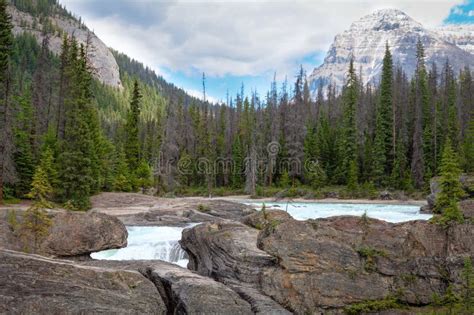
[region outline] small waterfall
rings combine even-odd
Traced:
[[[185,251],[181,247],[178,241],[168,241],[166,242],[160,242],[152,245],[155,249],[155,259],[176,263],[177,262],[184,259],[187,259],[187,255]]]
[[[120,249],[107,250],[91,254],[92,259],[105,260],[160,260],[176,264],[186,268],[188,257],[186,253],[181,247],[179,243],[182,232],[186,227],[127,227],[128,233],[128,243],[127,247]]]

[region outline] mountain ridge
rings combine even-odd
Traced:
[[[451,42],[447,39],[454,41],[459,38],[451,35],[446,31],[446,35],[442,36],[437,31],[426,28],[403,12],[397,9],[385,9],[373,12],[352,23],[349,29],[336,36],[328,51],[323,64],[313,70],[309,77],[311,89],[314,95],[320,86],[325,87],[331,83],[335,84],[339,90],[343,86],[350,59],[353,55],[355,68],[360,71],[363,83],[377,83],[381,73],[383,57],[386,43],[389,44],[395,65],[401,65],[409,77],[414,72],[416,64],[416,46],[418,39],[423,43],[426,56],[425,60],[427,65],[433,63],[443,66],[448,58],[456,74],[466,66],[474,67],[474,55]],[[474,36],[468,36],[468,39],[472,38],[474,44]],[[471,47],[466,44],[464,48]],[[467,41],[458,41],[463,43]]]
[[[128,56],[109,47],[82,22],[80,17],[75,16],[55,0],[50,0],[34,2],[10,0],[8,11],[12,18],[14,36],[18,36],[24,33],[32,34],[40,46],[46,33],[50,41],[48,47],[55,55],[60,55],[63,39],[63,35],[74,36],[78,43],[87,45],[88,40],[92,48],[88,54],[93,70],[93,75],[102,83],[113,88],[123,90],[125,84],[122,80],[122,72],[126,72],[131,76],[137,78],[154,89],[168,99],[169,104],[177,104],[181,102],[185,105],[202,103],[202,101],[158,75],[152,69],[140,62]]]
[[[116,88],[122,89],[122,84],[119,73],[119,68],[117,63],[109,48],[91,31],[83,24],[62,8],[55,3],[49,4],[54,9],[44,12],[33,13],[34,7],[27,10],[24,7],[22,11],[13,1],[8,7],[8,11],[12,18],[13,30],[13,34],[16,36],[25,32],[32,33],[40,44],[47,35],[49,42],[49,48],[54,54],[59,55],[60,53],[64,34],[75,37],[78,43],[86,45],[88,42],[93,49],[89,50],[88,55],[96,78],[103,83]]]

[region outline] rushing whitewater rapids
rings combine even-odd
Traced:
[[[345,215],[360,216],[366,213],[368,217],[382,220],[393,223],[404,222],[414,220],[429,220],[433,215],[420,213],[420,207],[411,205],[374,204],[361,204],[339,203],[307,203],[303,202],[299,203],[273,203],[271,202],[266,204],[266,207],[277,209],[286,210],[291,216],[297,220],[303,220]],[[248,203],[259,211],[264,203]]]
[[[197,224],[192,224],[185,227],[170,227],[162,226],[158,227],[144,226],[128,226],[128,244],[126,248],[107,250],[91,254],[92,259],[105,260],[160,260],[176,264],[183,267],[187,266],[188,259],[186,254],[179,244],[183,229],[194,226]],[[369,217],[383,220],[394,223],[415,220],[429,220],[432,216],[428,214],[420,214],[420,206],[404,205],[370,204],[328,203],[302,203],[267,203],[266,206],[276,209],[287,210],[289,214],[298,220],[303,220],[345,215],[362,216],[365,212]],[[263,204],[261,203],[249,202],[249,204],[260,210]]]
[[[91,254],[92,259],[105,260],[136,260],[140,259],[147,260],[160,260],[176,264],[183,267],[187,266],[188,260],[185,252],[178,243],[181,239],[182,231],[186,228],[196,225],[195,224],[184,227],[169,227],[127,226],[128,236],[128,244],[126,248],[107,250]]]

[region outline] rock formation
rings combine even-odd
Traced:
[[[91,253],[107,249],[120,248],[126,246],[127,242],[127,231],[123,223],[116,218],[105,214],[97,213],[89,213],[75,212],[60,210],[52,210],[47,213],[53,219],[47,235],[38,245],[35,253],[49,256],[60,257],[87,255]],[[34,250],[30,241],[30,236],[28,231],[24,231],[21,223],[23,211],[19,210],[10,210],[10,212],[4,211],[0,211],[0,248],[22,251],[26,250],[30,252]],[[9,216],[14,215],[16,219],[17,225],[13,227],[8,218]]]
[[[346,307],[369,300],[382,300],[394,297],[401,303],[420,306],[432,303],[434,295],[443,296],[450,282],[460,287],[463,281],[460,275],[466,257],[474,258],[474,247],[471,241],[474,237],[474,230],[471,223],[451,226],[447,230],[423,220],[399,224],[393,224],[367,218],[347,217],[302,221],[297,221],[280,214],[275,215],[268,211],[266,222],[257,224],[262,230],[231,222],[218,224],[206,223],[184,231],[182,243],[190,258],[189,268],[203,275],[210,276],[225,283],[239,283],[249,286],[293,312],[300,314],[309,313],[340,313]]]
[[[166,314],[167,310],[165,305],[155,286],[137,271],[115,270],[106,268],[82,266],[66,261],[49,259],[44,257],[0,249],[0,313],[5,314],[144,314]]]
[[[54,54],[59,55],[61,51],[61,46],[63,41],[60,31],[69,36],[74,36],[79,44],[89,45],[88,56],[92,66],[94,75],[104,84],[121,89],[122,85],[119,72],[119,67],[112,53],[106,45],[92,32],[89,29],[74,18],[56,14],[45,18],[59,31],[48,34],[49,38],[49,48]],[[9,13],[12,17],[13,30],[14,36],[26,32],[33,34],[37,40],[38,44],[42,43],[44,36],[43,32],[44,26],[39,20],[28,13],[18,10],[14,5],[9,5]]]

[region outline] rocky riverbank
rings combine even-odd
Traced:
[[[253,314],[327,314],[362,313],[368,309],[377,309],[380,314],[411,314],[420,312],[447,294],[448,288],[461,293],[464,287],[464,263],[467,258],[474,259],[474,226],[471,221],[444,227],[424,221],[417,221],[395,224],[363,217],[339,217],[302,221],[295,220],[285,212],[276,210],[256,211],[247,206],[227,200],[167,200],[136,194],[107,194],[95,197],[93,210],[87,213],[70,212],[55,210],[47,212],[53,221],[48,235],[41,243],[36,255],[24,253],[20,236],[11,225],[9,211],[0,212],[0,313],[14,314],[89,313],[132,314]],[[160,261],[99,261],[78,259],[95,251],[126,246],[127,233],[124,224],[139,225],[183,225],[192,222],[204,222],[184,231],[181,244],[190,258],[188,269]],[[16,217],[21,221],[21,210],[17,210]]]
[[[190,258],[189,268],[203,275],[210,276],[225,283],[230,281],[248,285],[270,297],[290,311],[300,314],[340,313],[348,306],[371,300],[385,300],[394,297],[401,303],[414,306],[423,306],[433,303],[433,296],[444,296],[449,283],[461,287],[463,281],[461,277],[464,260],[474,255],[474,230],[472,224],[455,225],[446,229],[427,222],[418,221],[400,224],[392,224],[377,220],[346,217],[301,221],[296,221],[279,211],[270,211],[265,214],[260,213],[245,222],[253,226],[236,223],[205,223],[183,233],[182,246],[188,251]]]

